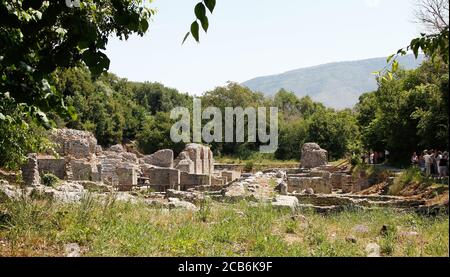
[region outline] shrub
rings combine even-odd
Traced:
[[[246,162],[246,163],[244,167],[244,171],[247,172],[251,172],[253,169],[254,165],[253,161],[250,161]]]
[[[56,176],[55,175],[50,173],[47,173],[42,176],[42,183],[46,186],[53,187],[57,185],[60,181],[60,179]]]
[[[403,189],[409,185],[414,184],[424,184],[422,185],[427,186],[431,185],[430,180],[430,179],[422,175],[419,168],[415,167],[412,167],[403,172],[394,180],[394,184],[389,188],[389,194],[394,195],[396,195],[400,193]]]
[[[356,166],[362,163],[362,159],[358,156],[357,155],[353,155],[350,161],[350,162],[352,166]]]

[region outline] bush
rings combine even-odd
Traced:
[[[56,176],[50,173],[47,173],[42,176],[42,182],[45,186],[52,187],[56,186],[60,181],[60,179]]]
[[[389,194],[392,195],[397,195],[406,187],[412,184],[424,184],[422,185],[427,186],[431,185],[431,183],[430,179],[422,175],[420,169],[416,167],[412,167],[403,172],[394,180],[394,184],[389,188]]]
[[[253,161],[250,161],[246,162],[246,163],[244,167],[244,171],[247,172],[251,172],[253,169],[254,165]]]
[[[350,162],[352,166],[356,166],[362,163],[362,159],[358,156],[357,155],[353,155],[350,161]]]

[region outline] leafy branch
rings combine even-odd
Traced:
[[[192,24],[191,23],[190,31],[188,31],[183,40],[182,44],[184,44],[189,37],[191,34],[197,42],[200,42],[200,24],[205,33],[207,33],[209,26],[209,20],[207,16],[207,9],[212,14],[216,5],[216,0],[204,0],[200,2],[195,6],[194,11],[196,18]]]

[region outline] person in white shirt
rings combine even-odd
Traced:
[[[426,176],[428,176],[428,178],[431,174],[431,167],[433,162],[432,159],[431,155],[429,151],[424,151],[424,155],[425,165]]]

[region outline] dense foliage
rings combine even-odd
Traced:
[[[363,95],[356,108],[358,112],[358,122],[362,129],[362,140],[366,148],[381,151],[388,149],[392,154],[394,159],[401,160],[406,160],[412,152],[425,149],[448,149],[449,113],[449,88],[448,65],[443,63],[438,64],[427,61],[417,70],[407,71],[399,70],[392,79],[380,79],[378,91]]]

